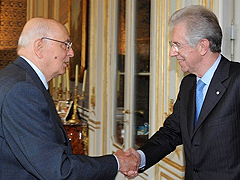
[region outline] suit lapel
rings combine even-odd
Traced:
[[[187,109],[187,122],[189,137],[192,137],[194,128],[194,124],[195,112],[195,103],[196,99],[194,98],[196,93],[195,88],[196,90],[196,81],[193,82],[195,82],[192,86],[189,92],[189,101]]]
[[[33,69],[23,58],[19,57],[12,63],[20,67],[26,71],[27,73],[32,79],[36,85],[37,86],[43,91],[47,91],[46,90],[42,82],[35,71]]]
[[[224,94],[226,90],[226,88],[223,84],[223,81],[227,79],[229,76],[229,72],[230,64],[228,60],[224,57],[222,56],[221,60],[217,69],[216,70],[212,79],[209,87],[203,104],[202,109],[200,113],[198,121],[194,130],[193,135],[197,131],[200,126],[206,119],[208,115],[216,105]]]
[[[19,57],[12,63],[24,69],[27,73],[32,79],[36,85],[36,86],[40,88],[44,95],[49,105],[49,107],[51,111],[55,111],[56,112],[52,114],[54,115],[52,119],[57,123],[64,133],[63,132],[65,140],[68,141],[68,138],[62,123],[60,118],[57,113],[56,108],[52,99],[52,98],[37,74],[33,69],[23,58]]]

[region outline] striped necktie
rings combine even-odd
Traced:
[[[197,83],[196,94],[196,106],[195,121],[195,127],[202,107],[203,101],[203,89],[205,85],[205,83],[199,79]]]

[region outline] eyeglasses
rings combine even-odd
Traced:
[[[175,50],[178,54],[179,52],[179,48],[180,50],[183,46],[184,45],[188,43],[186,43],[182,44],[173,42],[171,41],[169,41],[169,44],[172,48],[173,46]]]
[[[69,50],[71,48],[72,44],[72,42],[68,41],[70,42],[65,42],[53,39],[45,37],[40,38],[43,39],[45,39],[57,42],[65,44],[66,48]]]

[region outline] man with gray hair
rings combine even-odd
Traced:
[[[232,62],[227,59],[221,54],[222,32],[219,23],[215,14],[203,6],[197,5],[193,5],[181,9],[175,12],[170,18],[169,22],[172,34],[170,44],[170,56],[175,57],[178,61],[182,71],[188,73],[183,79],[181,83],[177,99],[174,105],[173,112],[165,121],[163,126],[150,138],[146,144],[141,147],[136,151],[131,148],[125,154],[129,156],[133,154],[138,158],[141,163],[139,172],[144,171],[158,162],[171,152],[175,150],[176,146],[183,144],[186,162],[185,179],[190,180],[208,180],[227,180],[240,179],[240,78],[240,64],[236,62]],[[133,179],[137,175],[129,172],[125,175]]]
[[[35,179],[58,180],[62,179],[91,180],[113,180],[117,174],[118,170],[123,173],[130,170],[137,171],[137,160],[134,156],[126,158],[123,151],[119,150],[113,156],[112,154],[96,157],[91,157],[83,155],[73,154],[69,140],[57,112],[54,104],[48,92],[48,82],[53,78],[65,73],[70,58],[74,56],[71,42],[66,28],[60,23],[51,19],[37,18],[33,18],[26,23],[19,39],[18,53],[19,57],[11,64],[0,71],[0,179],[7,180],[31,180]]]

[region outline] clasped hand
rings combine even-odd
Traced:
[[[118,159],[120,165],[119,170],[122,174],[124,174],[127,178],[131,179],[135,178],[138,174],[138,170],[141,163],[141,157],[140,155],[135,149],[131,148],[127,150],[125,151],[127,152],[121,151],[123,150],[118,150],[115,154],[115,155]]]

